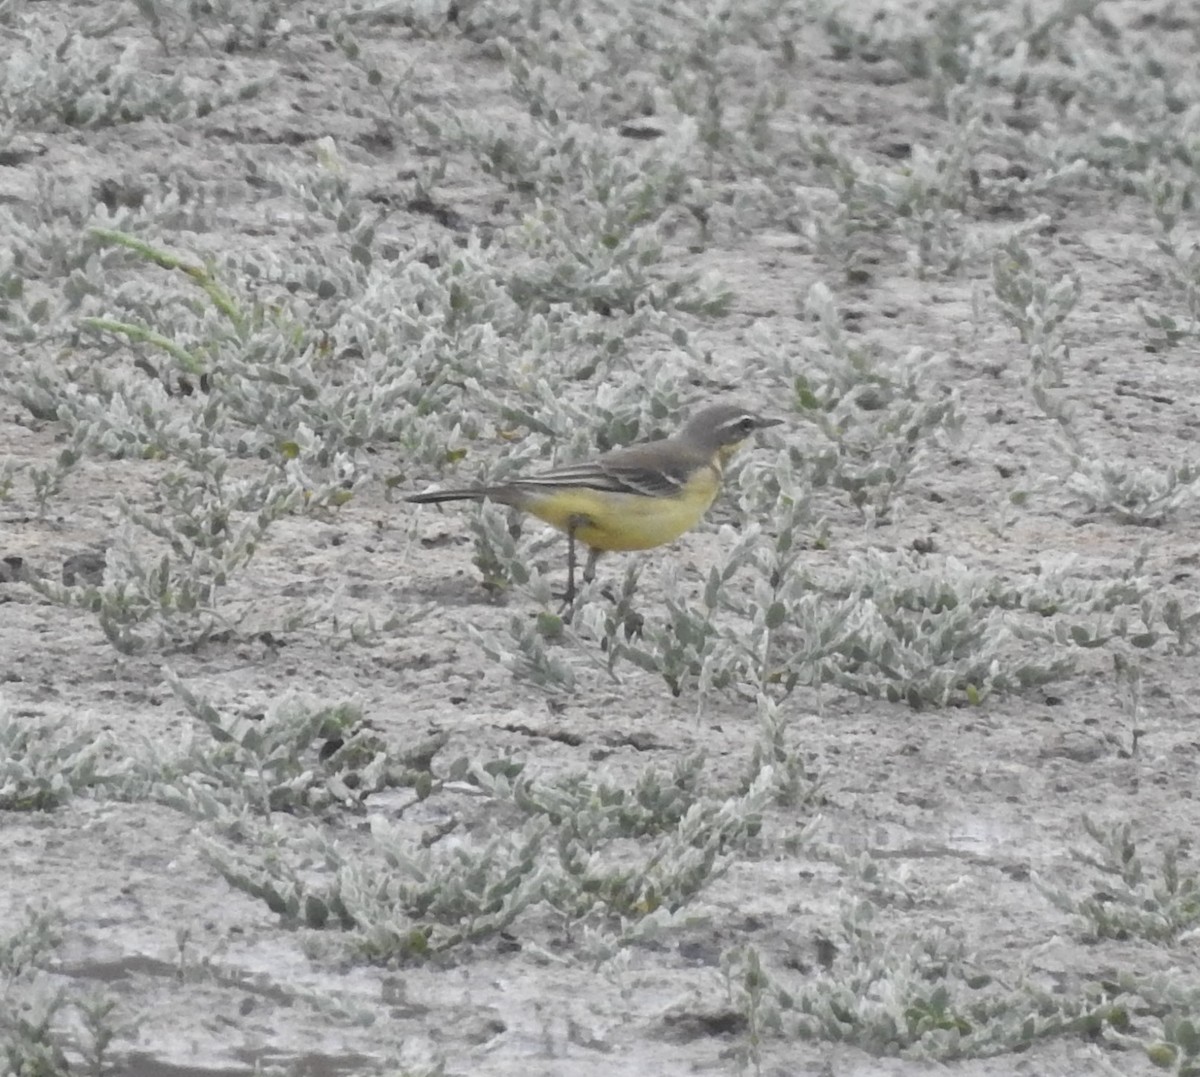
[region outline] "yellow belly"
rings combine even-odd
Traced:
[[[706,470],[677,495],[663,498],[567,487],[552,488],[542,492],[529,492],[520,507],[566,533],[574,524],[576,537],[588,546],[600,551],[623,551],[647,549],[671,542],[696,524],[711,505],[718,491],[719,481],[717,475]]]

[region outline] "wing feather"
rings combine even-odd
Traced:
[[[512,487],[528,489],[543,489],[548,487],[580,488],[648,497],[668,497],[681,493],[695,464],[692,460],[660,460],[649,463],[643,453],[625,450],[590,462],[560,467],[539,474],[512,480]]]

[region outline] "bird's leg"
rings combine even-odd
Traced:
[[[576,590],[575,585],[576,551],[576,530],[587,522],[587,518],[581,515],[571,516],[568,522],[567,532],[568,544],[568,582],[562,608],[568,621],[573,608]],[[591,561],[589,557],[588,566],[585,570],[584,581],[589,579],[587,573],[590,569]]]
[[[578,525],[578,518],[572,518],[568,531],[568,581],[565,602],[566,606],[572,606],[575,598],[575,571],[576,565],[575,532]]]
[[[601,551],[593,547],[589,547],[589,552],[588,557],[583,575],[583,580],[586,584],[594,581],[596,567]]]
[[[596,566],[602,551],[589,547],[589,554],[583,577],[584,583],[592,583],[595,577]],[[612,590],[611,585],[605,585],[601,590],[602,595],[606,598],[615,603],[617,599]]]

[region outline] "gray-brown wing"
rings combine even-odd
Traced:
[[[514,487],[578,487],[650,497],[669,497],[680,492],[694,468],[706,461],[694,459],[691,454],[682,454],[663,443],[620,449],[590,462],[564,466],[513,481]]]

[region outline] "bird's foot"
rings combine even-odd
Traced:
[[[575,601],[578,596],[578,591],[571,589],[561,592],[551,592],[551,598],[561,601],[558,613],[565,623],[570,623],[574,611]]]

